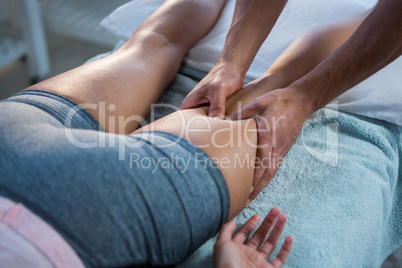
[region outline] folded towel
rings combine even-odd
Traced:
[[[294,237],[293,249],[286,263],[286,267],[379,267],[388,255],[402,245],[402,167],[400,158],[402,154],[402,128],[386,122],[339,112],[327,109],[323,109],[307,122],[297,141],[290,151],[274,179],[253,202],[236,217],[236,221],[242,226],[250,216],[257,214],[265,216],[273,206],[277,206],[288,215],[288,221],[280,246],[285,236],[291,233]],[[213,245],[215,240],[211,239],[179,267],[213,267]]]
[[[280,245],[286,235],[290,234],[294,236],[293,248],[285,267],[379,267],[387,256],[402,245],[402,127],[387,122],[328,109],[322,109],[311,117],[305,125],[297,141],[288,154],[273,180],[253,202],[236,217],[239,227],[253,214],[265,216],[273,206],[277,206],[289,216]],[[156,107],[154,119],[160,118],[176,109],[187,94],[206,73],[183,67],[157,103],[172,105]],[[213,251],[215,238],[208,241],[190,257],[178,267],[182,268],[213,267]]]

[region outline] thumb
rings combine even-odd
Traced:
[[[191,93],[185,97],[179,108],[179,110],[189,109],[198,107],[202,105],[203,104],[208,103],[208,101],[207,97],[197,92],[193,93]]]
[[[212,117],[218,117],[222,119],[225,117],[225,108],[226,96],[220,92],[218,91],[217,90],[214,94],[209,97],[210,99],[210,103],[209,116]]]
[[[238,120],[242,120],[251,118],[256,116],[257,114],[255,110],[251,104],[249,104],[244,107],[233,113],[229,118],[234,121]]]
[[[220,231],[220,233],[217,240],[222,242],[226,241],[230,241],[232,238],[232,237],[237,225],[234,219],[230,220],[230,221],[223,225]]]
[[[250,195],[249,198],[252,200],[254,200],[258,195],[271,181],[275,174],[276,173],[271,171],[268,167],[263,174],[261,178],[258,182],[253,191]],[[254,182],[253,183],[254,185]]]

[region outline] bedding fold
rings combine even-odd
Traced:
[[[255,214],[265,216],[273,206],[277,206],[288,215],[288,221],[281,240],[278,245],[282,244],[285,236],[289,234],[294,236],[293,249],[284,267],[379,267],[386,257],[402,245],[402,165],[401,161],[402,147],[402,127],[388,122],[329,109],[321,109],[307,121],[301,133],[272,181],[255,200],[235,218],[239,226],[243,225],[249,217]],[[183,99],[206,73],[184,66],[159,99],[158,104],[170,104],[158,108],[153,119],[158,119],[178,108]],[[178,267],[182,268],[213,267],[213,247],[216,237],[207,242]]]

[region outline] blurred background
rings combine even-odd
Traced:
[[[99,25],[102,19],[108,15],[115,9],[130,0],[0,0],[0,99],[4,99],[21,90],[33,83],[58,74],[78,66],[90,58],[98,54],[110,51],[118,41],[116,37]]]

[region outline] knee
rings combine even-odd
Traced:
[[[138,53],[139,50],[143,54],[148,52],[152,55],[157,55],[162,53],[175,54],[179,52],[179,46],[175,44],[172,40],[160,33],[146,29],[141,29],[136,31],[136,32],[131,39],[126,42],[117,52],[122,52],[122,51],[130,53]]]

